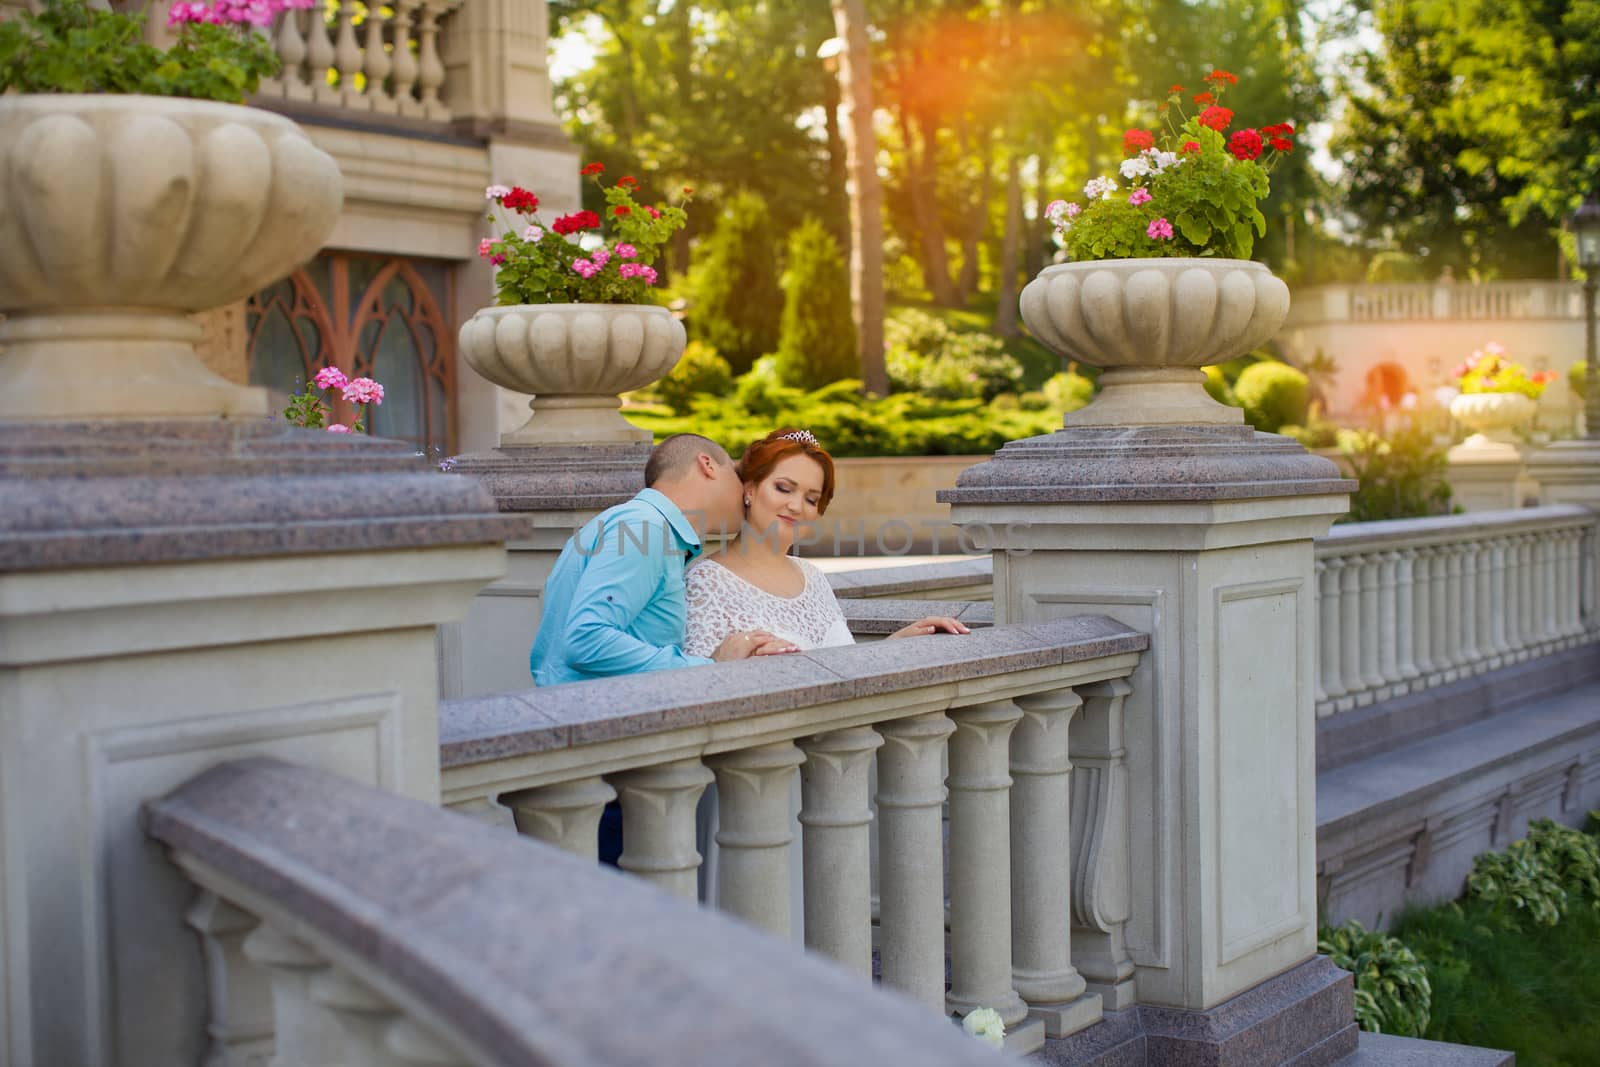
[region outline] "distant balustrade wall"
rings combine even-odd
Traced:
[[[686,900],[697,894],[696,805],[706,785],[716,781],[720,807],[717,906],[783,938],[792,938],[790,860],[792,779],[801,779],[803,944],[867,978],[873,971],[872,856],[877,855],[878,906],[876,946],[882,980],[942,1014],[993,1006],[1013,1028],[1032,1012],[1056,1035],[1099,1019],[1099,1000],[1083,993],[1127,980],[1133,969],[1116,916],[1128,916],[1129,863],[1122,709],[1146,636],[1101,616],[1084,617],[895,643],[824,649],[781,659],[608,679],[443,703],[439,712],[444,803],[471,812],[496,802],[510,808],[520,832],[592,860],[603,807],[619,799],[623,826],[620,867]],[[946,876],[949,884],[949,992],[946,988]],[[877,793],[869,796],[868,764],[876,760]],[[944,810],[947,795],[949,831],[946,869]]]
[[[1533,281],[1508,281],[1485,283],[1393,283],[1320,286],[1298,291],[1287,326],[1317,322],[1403,322],[1408,321],[1565,319],[1582,320],[1582,286],[1575,282]]]
[[[206,968],[208,1064],[347,1065],[482,1067],[541,1064],[695,1067],[708,1063],[764,1062],[772,1055],[789,1064],[910,1063],[979,1067],[994,1055],[947,1023],[712,913],[453,813],[329,774],[265,758],[215,766],[146,808],[145,827],[197,891],[183,921],[197,933]]]
[[[1600,616],[1596,610],[1596,515],[1582,507],[1557,506],[1501,512],[1337,526],[1316,544],[1320,667],[1317,683],[1317,715],[1324,717],[1533,659],[1600,638]]]

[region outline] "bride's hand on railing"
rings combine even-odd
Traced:
[[[764,630],[736,631],[727,636],[713,653],[712,658],[718,663],[749,658],[761,655],[771,655],[797,651],[797,646]]]
[[[956,634],[970,634],[970,629],[953,618],[933,616],[921,619],[889,635],[887,639],[891,639],[932,634],[938,632],[944,632]]]

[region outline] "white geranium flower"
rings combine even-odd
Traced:
[[[1122,161],[1120,168],[1120,172],[1125,179],[1131,180],[1149,175],[1151,171],[1151,163],[1145,156],[1141,155]]]
[[[1150,159],[1156,173],[1162,173],[1168,168],[1181,163],[1181,157],[1176,153],[1151,149],[1143,153]]]
[[[1004,1045],[1005,1030],[1003,1022],[998,1012],[991,1008],[978,1008],[964,1017],[962,1025],[965,1032],[996,1049],[1003,1049]]]
[[[1084,186],[1084,194],[1089,200],[1106,199],[1119,188],[1113,179],[1100,177],[1092,179]]]

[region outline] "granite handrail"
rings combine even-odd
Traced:
[[[1099,1020],[1104,989],[1126,1000],[1133,966],[1121,935],[1129,893],[1127,777],[1122,722],[1129,681],[1150,638],[1102,615],[1076,617],[895,641],[828,648],[774,658],[575,683],[440,704],[442,797],[465,811],[503,803],[521,832],[593,860],[603,807],[618,799],[622,822],[620,868],[684,898],[696,899],[707,827],[697,824],[697,803],[713,779],[719,800],[715,906],[792,941],[796,906],[803,908],[803,944],[868,977],[878,956],[882,979],[941,1014],[993,1007],[1012,1031],[1009,1047],[1022,1052]],[[801,846],[795,854],[793,785],[799,774]],[[1082,951],[1073,950],[1072,916],[1089,927]],[[946,871],[949,885],[950,988],[946,990]],[[794,892],[791,862],[803,864],[803,885]],[[874,870],[878,900],[874,937]]]
[[[736,923],[607,870],[437,808],[312,769],[260,758],[213,767],[145,809],[145,827],[202,894],[188,916],[203,938],[212,1006],[210,1062],[243,1062],[247,1054],[289,1064],[372,1063],[486,1067],[672,1065],[721,1063],[981,1065],[994,1056],[954,1027],[891,993],[865,988],[853,975]],[[266,1037],[238,1023],[271,1020]]]
[[[973,601],[992,600],[993,576],[993,557],[986,554],[958,560],[938,560],[828,573],[827,578],[836,596],[842,601],[878,598],[956,600]]]
[[[1317,715],[1326,717],[1406,694],[1420,691],[1600,639],[1600,614],[1597,610],[1597,516],[1587,508],[1567,505],[1337,526],[1316,544],[1319,664],[1316,698]]]

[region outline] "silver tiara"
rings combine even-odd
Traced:
[[[781,435],[776,439],[785,440],[789,440],[812,446],[818,446],[818,442],[816,438],[810,431],[804,430],[800,430]]]

